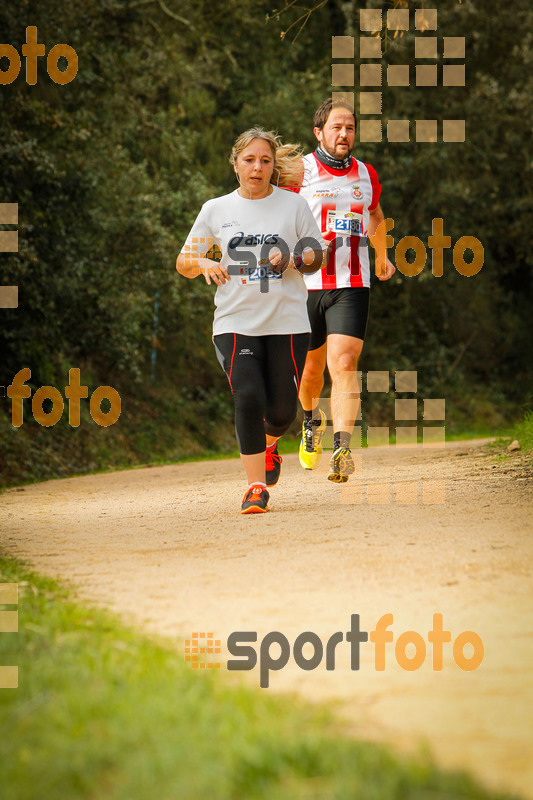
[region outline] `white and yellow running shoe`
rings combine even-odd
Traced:
[[[310,470],[315,469],[319,465],[322,455],[322,449],[321,442],[326,429],[327,418],[323,411],[319,408],[319,419],[315,419],[308,421],[304,418],[302,429],[302,437],[299,449],[299,460],[302,467]]]
[[[327,477],[330,481],[338,483],[343,483],[347,481],[349,476],[355,471],[355,465],[349,448],[337,448],[333,453],[330,462],[330,469]]]

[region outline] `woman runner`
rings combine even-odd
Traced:
[[[207,284],[216,283],[213,339],[217,356],[227,375],[234,400],[236,436],[248,484],[241,506],[241,514],[262,513],[268,510],[269,493],[266,487],[278,483],[281,461],[277,451],[277,440],[289,427],[296,415],[300,379],[307,352],[310,328],[306,307],[307,291],[301,272],[319,269],[323,262],[322,237],[307,203],[299,195],[278,188],[296,183],[301,166],[297,147],[282,144],[273,132],[254,127],[240,135],[234,144],[230,158],[240,186],[232,193],[207,201],[203,206],[177,259],[176,268],[181,275],[191,279],[203,274]],[[206,256],[216,244],[222,253],[220,263]]]

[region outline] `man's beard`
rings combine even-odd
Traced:
[[[336,152],[338,145],[336,146],[334,152],[329,148],[325,147],[326,151],[334,158],[338,160],[343,160],[351,156],[351,151],[348,144],[346,143],[347,150],[342,153],[338,153]]]
[[[314,152],[320,162],[334,169],[346,169],[351,165],[352,161],[351,153],[349,153],[343,158],[338,158],[334,155],[332,155],[330,151],[321,144],[319,144]]]

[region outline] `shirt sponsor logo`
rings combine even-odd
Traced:
[[[229,241],[228,246],[229,249],[235,249],[243,245],[254,246],[262,244],[272,245],[276,245],[279,237],[279,233],[255,234],[246,234],[243,232],[239,232]]]
[[[233,221],[231,222],[224,223],[221,227],[223,228],[232,227],[238,227],[239,225],[240,224],[236,221]]]
[[[342,190],[338,187],[334,187],[327,190],[320,190],[315,192],[312,196],[314,198],[330,198],[337,197]]]

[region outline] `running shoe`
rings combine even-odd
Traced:
[[[243,498],[241,509],[241,514],[265,513],[268,509],[269,492],[260,484],[254,484],[248,489]]]
[[[302,427],[302,437],[299,449],[299,460],[302,468],[311,470],[319,466],[322,454],[322,449],[321,442],[326,428],[327,418],[323,411],[319,409],[320,418],[309,420],[304,419]]]
[[[278,482],[280,474],[282,459],[277,450],[277,442],[271,446],[266,448],[266,486],[273,486]]]
[[[337,448],[333,453],[330,462],[330,470],[328,476],[327,476],[330,481],[341,483],[348,481],[348,476],[354,472],[355,468],[350,449],[346,448]]]

